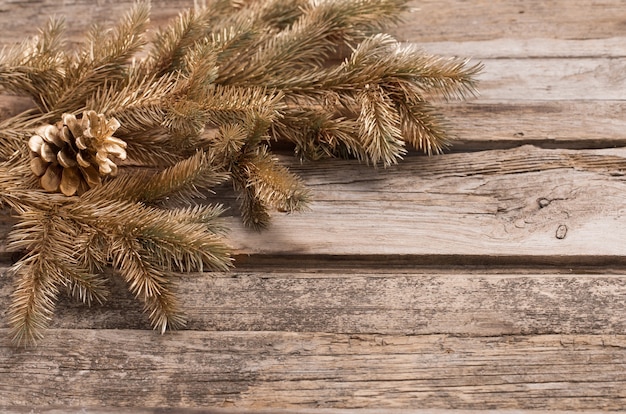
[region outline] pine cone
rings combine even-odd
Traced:
[[[117,175],[118,167],[109,157],[113,157],[123,161],[126,157],[126,142],[112,136],[120,125],[116,119],[112,118],[107,120],[103,114],[98,114],[94,111],[85,111],[80,119],[71,114],[62,114],[62,120],[54,125],[44,125],[37,129],[36,134],[31,137],[28,144],[32,152],[31,169],[40,178],[41,187],[50,192],[60,191],[67,196],[81,194],[90,188],[101,184],[102,177]]]

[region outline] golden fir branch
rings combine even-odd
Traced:
[[[184,11],[172,22],[148,37],[149,2],[138,2],[113,29],[93,26],[78,49],[69,48],[64,39],[64,21],[52,19],[34,38],[0,52],[0,92],[30,97],[38,108],[0,122],[0,207],[11,209],[19,220],[9,236],[10,248],[23,255],[12,269],[16,284],[8,314],[14,340],[21,344],[37,341],[53,315],[55,300],[62,290],[83,303],[102,302],[107,298],[107,277],[120,275],[143,306],[154,328],[160,331],[185,326],[174,290],[177,273],[227,269],[232,265],[224,235],[227,230],[219,218],[223,207],[206,203],[206,195],[229,178],[239,196],[242,220],[250,228],[261,229],[270,224],[271,210],[302,211],[311,196],[301,180],[280,164],[270,151],[274,139],[292,141],[300,158],[354,157],[372,164],[392,165],[406,153],[407,144],[429,154],[439,152],[450,142],[447,125],[432,101],[469,98],[476,93],[476,77],[482,65],[425,54],[414,46],[402,44],[381,31],[400,20],[408,0],[206,0],[204,6]],[[27,143],[38,128],[74,116],[78,123],[89,110],[120,127],[92,154],[85,152],[83,139],[93,132],[87,127],[82,138],[60,132],[44,143],[59,150],[48,160],[60,174],[72,169],[74,160],[60,152],[89,157],[98,165],[109,165],[108,153],[126,146],[127,161],[119,160],[119,175],[99,177],[100,184],[71,197],[43,190],[31,167],[32,149]]]

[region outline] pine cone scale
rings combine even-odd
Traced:
[[[78,154],[71,150],[71,148],[66,146],[61,150],[57,153],[57,159],[61,165],[65,168],[72,168],[76,166],[77,162],[76,158]]]
[[[49,163],[45,162],[42,158],[32,158],[30,164],[31,169],[36,176],[40,177],[45,173]]]
[[[43,138],[41,136],[37,135],[32,135],[28,142],[28,145],[31,151],[35,153],[39,153],[44,142]]]
[[[40,182],[42,187],[46,190],[52,192],[58,191],[61,182],[62,168],[58,165],[50,164],[46,169],[45,173],[41,177]]]
[[[89,187],[95,187],[101,184],[102,178],[92,164],[87,167],[80,170]]]
[[[44,140],[55,145],[55,146],[59,148],[63,148],[66,144],[63,140],[59,135],[59,129],[54,125],[46,125],[43,131],[43,136]]]
[[[51,145],[45,142],[44,142],[40,148],[40,155],[43,160],[47,162],[54,162],[56,159],[56,154],[54,150]]]
[[[79,165],[82,167],[86,168],[90,166],[91,164],[89,161],[89,160],[83,158],[83,156],[79,151],[76,156],[76,159]]]
[[[69,168],[63,168],[62,175],[59,187],[62,193],[66,195],[72,195],[76,193],[79,187],[82,177],[80,172],[77,167],[73,167]]]

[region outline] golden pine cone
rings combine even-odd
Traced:
[[[121,124],[114,118],[106,119],[103,114],[98,114],[94,111],[85,111],[80,119],[71,114],[62,114],[62,120],[54,125],[49,124],[39,127],[36,132],[29,140],[28,145],[31,151],[31,170],[40,178],[41,187],[50,192],[60,191],[67,196],[81,194],[90,188],[101,184],[102,177],[117,175],[118,167],[110,157],[122,160],[126,159],[126,142],[112,135]]]

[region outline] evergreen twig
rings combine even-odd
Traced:
[[[383,167],[397,162],[411,146],[432,155],[449,145],[446,123],[432,102],[437,99],[462,99],[474,95],[480,65],[459,59],[431,56],[382,32],[400,20],[409,0],[209,0],[207,6],[187,10],[148,39],[149,2],[137,2],[112,30],[93,27],[77,50],[69,48],[64,40],[64,21],[52,19],[34,38],[0,52],[0,92],[30,97],[38,108],[0,121],[0,206],[12,210],[18,221],[8,237],[8,248],[23,255],[11,270],[16,282],[8,315],[14,341],[20,345],[37,341],[53,315],[56,298],[64,290],[82,303],[103,302],[107,296],[107,276],[118,273],[144,307],[155,330],[184,327],[184,319],[174,292],[178,272],[226,271],[231,265],[220,206],[198,202],[218,184],[230,179],[239,197],[242,219],[247,226],[259,229],[269,225],[272,209],[290,212],[305,209],[310,196],[301,179],[280,164],[270,149],[275,140],[292,141],[300,158],[354,157]]]

